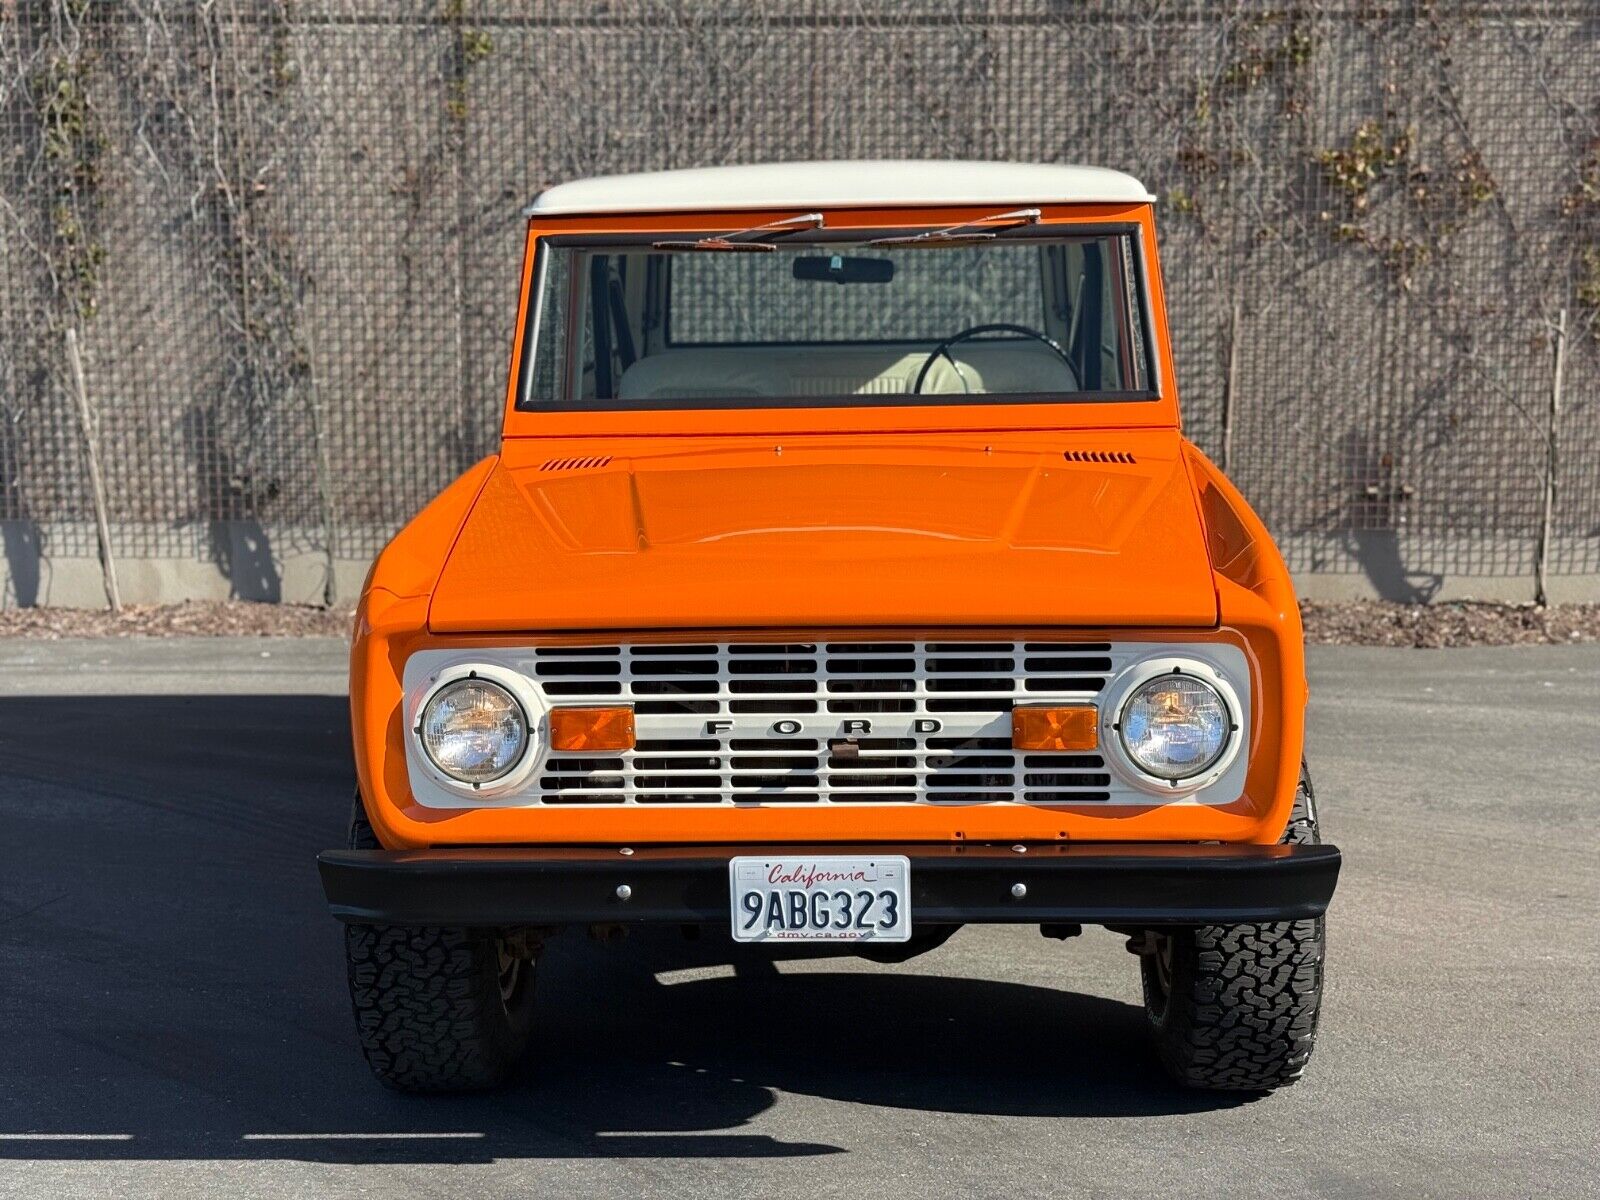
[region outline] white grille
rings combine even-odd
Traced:
[[[1011,712],[1016,705],[1096,701],[1109,679],[1132,662],[1162,652],[1199,653],[1243,678],[1243,656],[1231,647],[1053,641],[909,641],[637,643],[505,649],[472,654],[431,650],[414,656],[406,666],[407,692],[420,695],[430,674],[451,663],[492,661],[525,677],[551,707],[633,705],[638,743],[629,753],[550,753],[521,788],[482,803],[523,807],[973,804],[1159,804],[1109,771],[1102,754],[1028,753],[1011,749]],[[413,771],[418,800],[425,805],[460,806],[460,798],[434,791]]]
[[[530,787],[544,804],[957,803],[1022,800],[1036,804],[1109,800],[1110,778],[1099,755],[1024,755],[1011,750],[1012,706],[1052,698],[1091,699],[1100,692],[1112,667],[1109,644],[866,642],[862,643],[742,643],[542,648],[534,652],[533,677],[552,705],[633,703],[639,742],[632,753],[598,756],[552,753]]]

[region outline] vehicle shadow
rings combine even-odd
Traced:
[[[712,938],[684,944],[676,931],[653,932],[605,947],[576,932],[553,940],[540,967],[539,1037],[525,1076],[492,1096],[412,1097],[385,1091],[370,1077],[355,1047],[336,926],[325,914],[312,856],[341,840],[352,787],[344,700],[336,696],[0,698],[0,788],[7,829],[0,848],[0,1159],[297,1159],[320,1162],[474,1162],[510,1157],[774,1157],[844,1152],[831,1142],[790,1141],[748,1128],[778,1100],[799,1105],[811,1098],[939,1112],[1060,1117],[1181,1113],[1240,1103],[1237,1098],[1180,1092],[1160,1077],[1144,1046],[1141,1011],[1120,1001],[1020,984],[939,975],[937,955],[894,968],[820,962],[780,974],[767,960]],[[733,971],[683,972],[683,966],[732,961]]]

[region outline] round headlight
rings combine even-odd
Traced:
[[[1175,783],[1204,773],[1220,759],[1228,744],[1232,723],[1228,706],[1216,688],[1197,676],[1170,672],[1147,681],[1135,689],[1124,702],[1119,719],[1121,742],[1129,758],[1142,770],[1155,777]]]
[[[446,776],[463,783],[479,785],[496,781],[510,772],[522,758],[529,742],[528,722],[520,704],[507,689],[482,678],[466,678],[444,685],[430,698],[421,715],[418,734],[422,748],[433,765]]]

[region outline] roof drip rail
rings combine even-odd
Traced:
[[[772,243],[755,240],[734,242],[734,238],[755,237],[804,229],[814,229],[824,227],[824,217],[819,211],[781,219],[757,226],[722,234],[716,234],[693,240],[666,240],[652,243],[652,249],[752,252],[770,252],[776,248]]]
[[[943,228],[910,235],[892,236],[870,240],[865,245],[874,246],[933,244],[943,245],[992,240],[1000,230],[990,231],[978,227],[1003,224],[1007,228],[1038,223],[1042,214],[1039,208],[1025,208],[990,215]]]

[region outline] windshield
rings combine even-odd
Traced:
[[[851,242],[785,239],[781,244],[743,245],[721,237],[602,246],[548,238],[541,248],[535,310],[519,403],[531,409],[621,409],[857,405],[1006,401],[1142,400],[1155,398],[1135,236],[1121,231],[1091,236],[1040,236],[1037,232],[926,239],[862,234]]]

